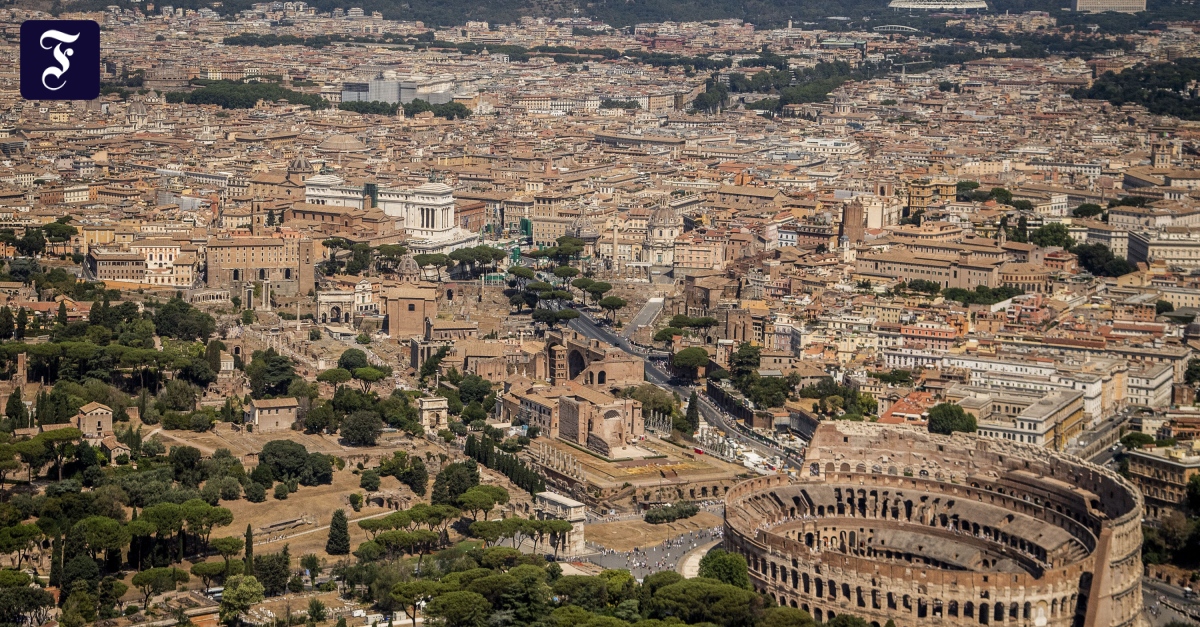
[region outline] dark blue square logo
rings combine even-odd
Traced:
[[[94,20],[29,20],[22,23],[20,42],[20,87],[22,96],[29,100],[90,100],[98,97],[100,90],[100,28]]]

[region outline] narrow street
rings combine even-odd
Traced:
[[[764,457],[780,457],[787,458],[786,452],[780,447],[772,446],[744,435],[733,425],[726,421],[723,413],[710,401],[704,397],[700,397],[700,409],[702,418],[709,424],[723,431],[731,438]],[[594,322],[586,313],[571,321],[570,327],[589,338],[602,340],[615,346],[630,354],[645,358],[645,354],[640,350],[632,346],[627,338],[618,336]],[[662,388],[676,392],[683,399],[690,397],[693,388],[689,386],[679,386],[671,383],[671,376],[664,372],[647,359],[645,365],[645,376],[646,380]]]

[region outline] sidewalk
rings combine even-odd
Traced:
[[[700,546],[688,552],[679,562],[676,570],[685,578],[693,578],[698,576],[700,561],[710,550],[722,543],[723,540],[716,540]]]

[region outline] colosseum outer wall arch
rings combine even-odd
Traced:
[[[839,422],[820,424],[807,452],[806,467],[799,477],[772,476],[753,479],[734,486],[727,495],[725,547],[746,556],[754,587],[784,605],[805,609],[821,621],[846,612],[883,625],[890,618],[900,627],[935,624],[1076,627],[1141,626],[1141,495],[1119,475],[1085,461],[1032,446],[968,435],[936,436],[908,427]]]

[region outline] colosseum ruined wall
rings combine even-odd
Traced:
[[[877,627],[892,619],[898,627],[925,625],[1005,625],[1039,627],[1110,627],[1143,625],[1141,585],[1142,496],[1118,474],[1076,458],[1030,445],[970,435],[938,436],[911,427],[828,421],[817,428],[799,478],[777,475],[753,479],[734,486],[726,496],[725,547],[746,556],[754,587],[784,605],[804,609],[823,621],[845,612],[864,618]]]

